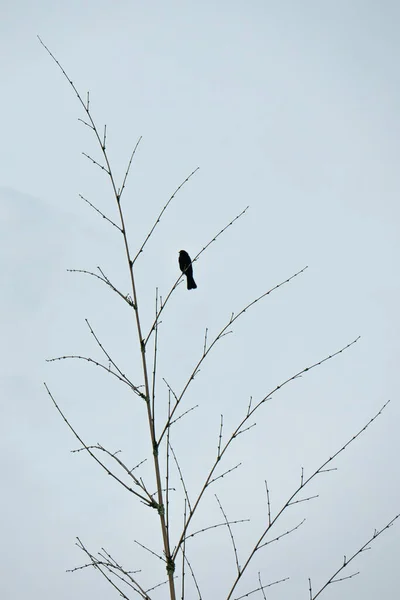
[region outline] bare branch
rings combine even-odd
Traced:
[[[50,358],[52,359],[46,359],[46,362],[52,362],[70,359],[77,359],[85,361],[98,367],[103,369],[108,373],[114,376],[120,381],[129,386],[136,394],[142,398],[145,398],[144,394],[140,390],[140,389],[131,382],[124,374],[120,375],[103,364],[98,362],[91,358],[78,355],[65,355],[65,356]]]
[[[221,475],[217,476],[209,481],[208,484],[209,485],[210,485],[216,481],[223,478],[238,468],[242,465],[242,463],[238,463],[233,467],[223,472]]]
[[[100,557],[104,559],[106,567],[112,575],[117,577],[127,585],[135,591],[141,595],[144,594],[147,599],[147,593],[140,585],[132,576],[132,574],[140,573],[140,570],[130,571],[124,569],[102,546],[101,550],[103,551],[98,553]]]
[[[100,571],[103,576],[119,593],[124,600],[130,600],[116,583],[105,573],[104,568],[108,571],[113,575],[119,577],[124,583],[129,585],[129,583],[118,574],[111,570],[114,566],[113,564],[100,561],[90,553],[79,538],[77,538],[78,541],[77,546],[88,556],[92,563],[93,567]],[[146,600],[151,600],[149,596],[142,589],[140,585],[135,582],[136,588],[135,586],[131,586],[134,590]],[[125,575],[126,573],[124,570],[123,572]]]
[[[270,498],[269,491],[266,479],[265,481],[266,492],[267,500],[268,520],[268,524],[270,528],[271,525],[271,513]]]
[[[169,491],[170,469],[170,433],[171,427],[168,428],[166,439],[166,490],[165,494],[166,510],[165,512],[166,516],[166,528],[169,536]],[[171,390],[169,387],[168,394],[168,417],[170,416],[171,404]]]
[[[105,167],[102,165],[97,161],[91,157],[91,156],[84,152],[82,152],[83,155],[90,160],[93,164],[97,166],[106,173],[110,176],[111,174],[109,168]]]
[[[218,445],[217,454],[217,459],[219,460],[221,452],[222,435],[223,427],[223,415],[221,414],[220,426],[219,435]]]
[[[121,228],[103,213],[93,204],[82,195],[80,193],[79,196],[82,199],[89,205],[99,214],[112,225],[116,228],[122,233],[122,232]]]
[[[146,593],[150,592],[164,585],[169,583],[168,579],[161,582],[159,583],[146,590]]]
[[[254,423],[239,431],[235,434],[235,437],[237,437],[242,434],[248,431],[257,425]]]
[[[118,477],[107,468],[107,466],[102,463],[89,447],[82,439],[75,430],[70,423],[56,402],[48,387],[46,383],[44,383],[47,392],[54,404],[57,410],[69,428],[82,445],[87,451],[90,455],[106,472],[109,475],[124,487],[124,488],[132,493],[145,503],[148,506],[154,506],[147,498],[133,489],[127,485]]]
[[[108,450],[99,443],[95,445],[87,445],[70,452],[75,453],[90,449],[91,450],[99,450],[103,452],[109,456],[116,461],[119,465],[131,478],[137,486],[141,488],[142,490],[147,496],[151,504],[153,504],[153,499],[152,495],[148,491],[142,480],[133,475],[133,471],[146,461],[144,460],[137,465],[131,469],[130,469],[118,458],[117,454],[121,452],[120,450],[113,453]]]
[[[82,118],[78,118],[78,122],[79,121],[92,130],[94,130],[94,129],[93,125],[87,122],[83,119]]]
[[[189,413],[196,409],[200,405],[195,405],[184,412],[170,422],[170,426],[172,426],[174,424]]]
[[[122,190],[118,190],[109,159],[105,146],[105,140],[101,138],[99,131],[89,110],[89,97],[86,103],[69,77],[64,69],[40,38],[40,42],[60,69],[75,93],[86,114],[88,121],[92,126],[96,138],[101,149],[106,168],[87,155],[90,159],[107,173],[117,205],[124,245],[126,259],[129,272],[132,291],[132,298],[131,305],[134,309],[134,314],[138,339],[141,351],[141,358],[145,391],[147,417],[153,451],[153,460],[157,491],[157,501],[153,503],[152,507],[157,508],[159,518],[165,556],[166,560],[171,600],[175,600],[176,596],[173,572],[174,568],[165,521],[163,492],[157,442],[152,424],[151,405],[151,394],[145,350],[145,345],[139,311],[137,290],[132,268],[133,262],[131,257],[125,225],[125,221],[120,202]]]
[[[303,519],[299,524],[283,533],[274,538],[263,543],[259,545],[258,546],[257,550],[270,544],[277,541],[295,531],[304,523],[306,519]]]
[[[169,391],[175,399],[177,402],[177,398],[178,399],[176,394],[165,378],[163,378],[163,380],[165,383]]]
[[[386,402],[384,406],[369,420],[367,424],[360,429],[358,433],[351,438],[336,452],[306,479],[298,487],[291,495],[265,529],[249,554],[242,569],[241,576],[246,569],[254,556],[254,555],[262,546],[266,545],[264,542],[264,538],[269,532],[271,528],[278,520],[282,514],[293,502],[298,493],[307,485],[330,463],[363,433],[382,412],[389,402]],[[232,586],[226,600],[230,599],[239,581],[239,577],[237,577]],[[333,575],[332,579],[337,575],[344,566],[343,566]],[[385,528],[389,527],[397,517],[394,518]],[[371,541],[370,539],[365,546]],[[196,503],[193,507],[196,508]],[[317,597],[316,595],[312,600]]]
[[[175,405],[171,412],[171,418],[178,406],[193,379],[198,371],[200,366],[215,345],[223,336],[228,331],[226,330],[252,306],[279,288],[286,284],[305,271],[308,267],[307,266],[273,287],[254,300],[249,303],[235,316],[233,316],[233,312],[228,322],[217,335],[207,349],[202,355],[195,366],[192,372],[178,397],[177,397]],[[259,405],[259,404],[251,410],[236,431],[234,435],[237,435],[241,427],[248,417],[255,412]],[[169,420],[168,420],[159,438],[159,442],[161,441],[169,424]],[[291,379],[300,375],[298,374]],[[321,361],[320,365],[325,361]],[[310,368],[304,369],[309,370]],[[278,388],[283,386],[278,386]]]
[[[129,295],[125,295],[117,289],[103,273],[100,267],[97,267],[103,276],[101,277],[97,274],[90,271],[85,270],[81,269],[67,269],[67,272],[76,273],[80,273],[89,275],[94,277],[98,279],[104,283],[109,287],[116,293],[126,302],[132,307],[134,307],[134,302],[130,299]]]
[[[265,589],[272,586],[283,582],[289,580],[289,576],[285,578],[281,579],[262,586],[262,587],[257,588],[245,594],[235,598],[235,600],[242,600],[240,599],[246,598],[252,594]]]
[[[332,581],[332,583],[334,583],[346,580],[346,579],[350,579],[354,577],[359,574],[360,574],[360,571],[359,571],[347,576],[343,577]]]
[[[134,542],[141,547],[150,553],[154,556],[161,560],[161,561],[166,562],[164,558],[146,546],[142,544],[137,540],[135,538]]]
[[[143,251],[144,248],[156,227],[161,219],[163,214],[175,196],[178,192],[185,184],[199,169],[199,167],[197,167],[177,188],[171,196],[161,211],[156,220],[145,239],[137,253],[133,259],[132,266],[136,261],[139,256]],[[146,341],[147,343],[147,338]]]
[[[110,362],[121,376],[122,377],[128,381],[126,377],[111,357],[107,350],[104,347],[95,333],[88,320],[85,317],[85,321],[91,333],[98,345]]]
[[[151,394],[152,404],[152,425],[154,432],[156,427],[155,418],[155,399],[156,381],[157,359],[157,353],[158,331],[158,323],[156,326],[154,344],[153,364],[152,383],[152,390]],[[156,288],[155,306],[155,310],[156,316],[158,311],[158,288]]]
[[[141,461],[133,467],[130,469],[130,473],[131,473],[138,468],[143,464],[148,461],[146,460],[148,459],[144,459]]]
[[[185,539],[182,545],[182,564],[181,585],[181,598],[184,599],[185,597],[185,570],[186,548],[186,541]],[[183,526],[184,528],[186,524],[187,510],[187,499],[185,499],[184,506],[183,522]],[[186,494],[186,489],[185,492]]]
[[[135,155],[137,149],[142,139],[142,136],[140,136],[133,150],[129,160],[128,165],[126,170],[121,188],[118,192],[118,196],[120,200],[126,185],[127,178],[129,174],[133,159]]]
[[[191,575],[195,586],[197,591],[199,600],[202,600],[202,598],[199,586],[192,567],[186,555],[185,556],[185,560],[191,572]]]
[[[169,443],[169,447],[173,456],[180,478],[185,495],[186,500],[190,511],[191,511],[191,505],[188,493],[183,476],[181,469],[174,451],[171,445]]]
[[[370,549],[369,545],[379,536],[385,531],[391,527],[394,523],[400,516],[400,514],[398,514],[388,522],[382,529],[378,530],[375,529],[373,534],[369,540],[362,546],[351,556],[347,560],[346,556],[345,556],[342,564],[329,579],[319,590],[316,594],[312,594],[311,587],[310,583],[310,600],[315,600],[330,584],[339,582],[356,576],[359,572],[354,573],[348,576],[343,577],[336,579],[337,575],[344,569],[358,556],[363,552]],[[381,409],[377,416],[380,414],[383,409]],[[374,418],[369,422],[371,423]],[[364,428],[360,433],[365,429]]]
[[[224,522],[205,527],[188,535],[187,535],[185,539],[187,540],[201,533],[203,533],[207,531],[221,527],[226,527],[228,523]],[[250,522],[250,519],[243,519],[239,520],[229,521],[229,525],[237,524],[241,523]]]
[[[249,415],[251,410],[252,400],[253,400],[252,396],[250,396],[248,408],[247,413],[247,415]]]
[[[263,597],[264,600],[267,600],[266,597],[264,590],[264,587],[262,583],[261,576],[260,572],[258,572],[258,578],[260,587],[258,588],[261,590]]]
[[[228,519],[220,501],[217,495],[215,495],[217,502],[225,520],[225,522],[229,532],[231,540],[234,553],[236,566],[238,575],[239,577],[241,572],[240,567],[236,545],[232,530]]]
[[[315,495],[304,498],[290,502],[288,505],[289,506],[300,503],[308,501],[312,499],[318,498],[319,497],[318,493],[317,495]]]
[[[106,123],[104,126],[104,130],[102,146],[105,151],[106,147]]]
[[[203,350],[203,355],[205,355],[207,346],[207,340],[208,332],[208,328],[206,328],[205,331],[204,341]]]
[[[101,267],[97,266],[97,268],[101,274],[104,279],[105,283],[114,291],[128,303],[131,307],[136,308],[129,294],[124,295],[114,286],[109,278],[104,272]]]

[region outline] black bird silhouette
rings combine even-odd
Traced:
[[[193,277],[193,270],[190,255],[184,250],[180,250],[179,255],[179,266],[181,271],[186,275],[187,279],[187,289],[189,290],[198,288],[196,284]]]

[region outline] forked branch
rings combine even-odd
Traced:
[[[228,328],[238,319],[251,307],[274,291],[286,284],[296,277],[304,272],[308,268],[307,266],[302,269],[287,279],[276,285],[249,303],[236,315],[232,314],[228,322],[217,335],[209,346],[203,349],[203,353],[193,369],[189,377],[180,394],[176,398],[175,404],[159,438],[159,443],[161,442],[170,424],[176,410],[184,395],[203,362],[213,348],[228,332]],[[246,418],[243,422],[243,424],[254,411],[254,409],[249,412]]]
[[[129,486],[122,480],[118,477],[99,459],[93,451],[93,447],[86,444],[76,431],[64,414],[58,405],[50,391],[46,383],[44,383],[45,388],[53,403],[55,407],[61,416],[68,427],[84,448],[89,454],[105,471],[109,475],[119,483],[127,490],[132,493],[148,506],[154,508],[155,504],[152,497],[147,497],[139,493]]]
[[[136,327],[141,353],[141,358],[144,382],[147,417],[153,451],[153,460],[157,491],[157,502],[153,501],[158,511],[165,555],[166,559],[170,593],[171,600],[176,600],[176,596],[173,573],[174,569],[169,543],[169,539],[165,521],[165,511],[158,451],[153,424],[150,383],[145,351],[145,346],[139,312],[138,299],[132,261],[121,203],[121,198],[132,162],[133,156],[138,145],[138,142],[131,156],[122,186],[118,188],[114,177],[106,147],[106,132],[104,128],[104,135],[101,135],[90,111],[89,94],[86,103],[62,66],[49,49],[38,36],[40,42],[57,65],[72,88],[86,114],[87,121],[83,121],[94,133],[100,147],[105,166],[85,153],[87,157],[108,175],[117,206],[120,224],[120,230],[122,234],[132,293],[132,306],[134,310]]]
[[[179,191],[189,180],[199,169],[198,167],[188,175],[185,180],[178,186],[162,209],[160,213],[156,219],[153,225],[132,261],[132,265],[135,263],[139,256],[142,252],[149,239],[160,221],[164,213],[168,207],[171,202]]]
[[[332,469],[325,469],[329,465],[373,423],[382,413],[389,401],[382,406],[382,407],[364,426],[318,468],[307,478],[302,480],[300,484],[277,513],[273,519],[269,518],[267,526],[255,544],[240,572],[236,578],[225,600],[230,599],[241,577],[257,551],[261,548],[266,545],[265,538],[271,529],[276,523],[286,509],[293,504],[296,496],[318,475]],[[378,534],[378,535],[390,526],[399,515],[398,515],[384,528]],[[332,577],[333,580],[336,576],[346,565],[343,565]],[[361,548],[351,559],[362,551]],[[371,540],[363,547],[364,550]],[[334,581],[329,581],[324,587]],[[324,589],[323,587],[317,595]],[[349,559],[346,564],[351,561]],[[316,598],[317,596],[312,597]]]
[[[318,592],[314,594],[312,591],[311,579],[309,579],[309,588],[310,600],[314,600],[331,584],[340,582],[354,577],[359,574],[359,572],[353,573],[347,576],[336,578],[349,564],[352,561],[363,552],[370,549],[370,544],[387,529],[389,529],[400,516],[400,514],[398,514],[380,530],[374,530],[374,533],[368,541],[351,556],[348,559],[345,554],[342,564],[334,573],[324,585],[320,588]]]
[[[360,338],[358,338],[341,349],[318,362],[301,370],[281,384],[277,386],[263,398],[251,409],[246,411],[246,415],[241,421],[223,447],[218,450],[218,455],[207,476],[204,484],[193,506],[193,509],[188,516],[186,529],[182,531],[180,538],[175,548],[174,555],[178,552],[183,540],[187,534],[187,529],[206,490],[213,480],[213,476],[215,471],[219,465],[222,458],[249,418],[259,409],[261,405],[271,398],[274,393],[290,382],[300,377],[303,373],[307,372],[325,362],[340,354],[346,349],[353,345]],[[290,500],[292,500],[299,490],[305,485],[304,481]],[[323,465],[324,467],[329,461]],[[383,407],[380,412],[382,412]],[[310,478],[307,482],[311,480]]]

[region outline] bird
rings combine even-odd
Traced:
[[[179,255],[179,266],[181,271],[186,275],[187,279],[187,289],[189,290],[198,288],[196,284],[193,277],[193,271],[191,259],[188,253],[184,250],[180,250]]]

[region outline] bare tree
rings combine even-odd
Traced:
[[[303,274],[306,266],[274,285],[231,315],[215,336],[210,338],[206,328],[201,352],[181,389],[176,390],[164,379],[164,392],[162,402],[155,394],[158,378],[158,335],[161,317],[185,275],[185,271],[174,281],[164,298],[156,290],[154,319],[144,323],[135,279],[137,262],[174,197],[198,170],[193,170],[177,188],[162,208],[149,231],[134,251],[127,231],[122,200],[132,163],[140,141],[135,144],[121,182],[116,181],[108,152],[106,126],[100,130],[92,115],[89,94],[82,96],[60,63],[39,37],[40,42],[57,65],[77,97],[84,114],[80,120],[96,138],[101,158],[97,159],[88,154],[82,153],[108,177],[114,202],[114,216],[107,215],[86,198],[80,197],[122,237],[127,271],[129,275],[130,289],[128,293],[119,289],[99,266],[96,271],[71,270],[97,279],[125,302],[133,313],[141,364],[141,381],[135,381],[119,367],[87,319],[88,330],[104,356],[103,362],[89,356],[69,355],[52,358],[49,362],[71,359],[87,362],[110,375],[126,386],[143,408],[143,420],[147,425],[151,451],[147,458],[152,464],[152,481],[146,481],[140,474],[141,462],[132,468],[115,452],[98,443],[90,445],[71,422],[46,384],[46,389],[55,407],[79,443],[79,448],[73,452],[87,452],[102,469],[138,501],[149,507],[149,519],[155,517],[159,524],[159,538],[137,543],[143,550],[164,563],[166,579],[148,586],[142,581],[139,570],[132,570],[121,564],[104,548],[93,554],[79,537],[76,544],[86,557],[86,563],[69,570],[74,571],[91,567],[99,571],[121,597],[127,599],[139,596],[147,600],[153,599],[161,587],[167,585],[170,599],[195,597],[202,598],[201,585],[188,551],[188,541],[210,530],[226,529],[231,543],[235,570],[232,580],[226,582],[225,600],[246,598],[257,593],[265,599],[267,588],[285,582],[289,577],[264,582],[259,572],[255,588],[249,579],[246,593],[238,595],[238,585],[247,573],[256,554],[268,545],[295,532],[303,525],[304,519],[280,534],[275,527],[292,505],[311,501],[319,496],[308,492],[309,484],[322,474],[335,470],[335,459],[357,440],[381,414],[388,402],[329,457],[322,460],[319,467],[309,474],[301,470],[298,483],[281,506],[272,511],[270,488],[265,480],[265,519],[250,549],[239,559],[239,545],[236,526],[244,524],[248,519],[230,519],[218,495],[214,495],[221,514],[221,521],[198,529],[194,527],[195,518],[202,509],[204,498],[211,487],[216,488],[223,479],[241,466],[227,466],[226,458],[239,436],[250,431],[255,426],[254,417],[261,415],[263,407],[285,386],[326,362],[332,360],[355,344],[359,337],[338,350],[291,375],[256,401],[250,400],[243,408],[243,414],[233,429],[226,434],[223,414],[221,415],[215,453],[197,493],[189,488],[172,441],[173,426],[197,407],[185,404],[189,387],[217,344],[231,332],[234,325],[250,308]],[[326,582],[315,591],[309,578],[309,599],[314,600],[332,584],[354,577],[358,572],[348,572],[347,566],[361,555],[377,537],[389,528],[400,515],[398,514],[374,533],[364,544],[343,559]],[[195,263],[221,235],[246,213],[246,207],[213,236],[195,255],[191,264]],[[177,525],[171,517],[171,511],[183,505],[181,524]],[[172,495],[172,479],[180,481],[181,491]]]

